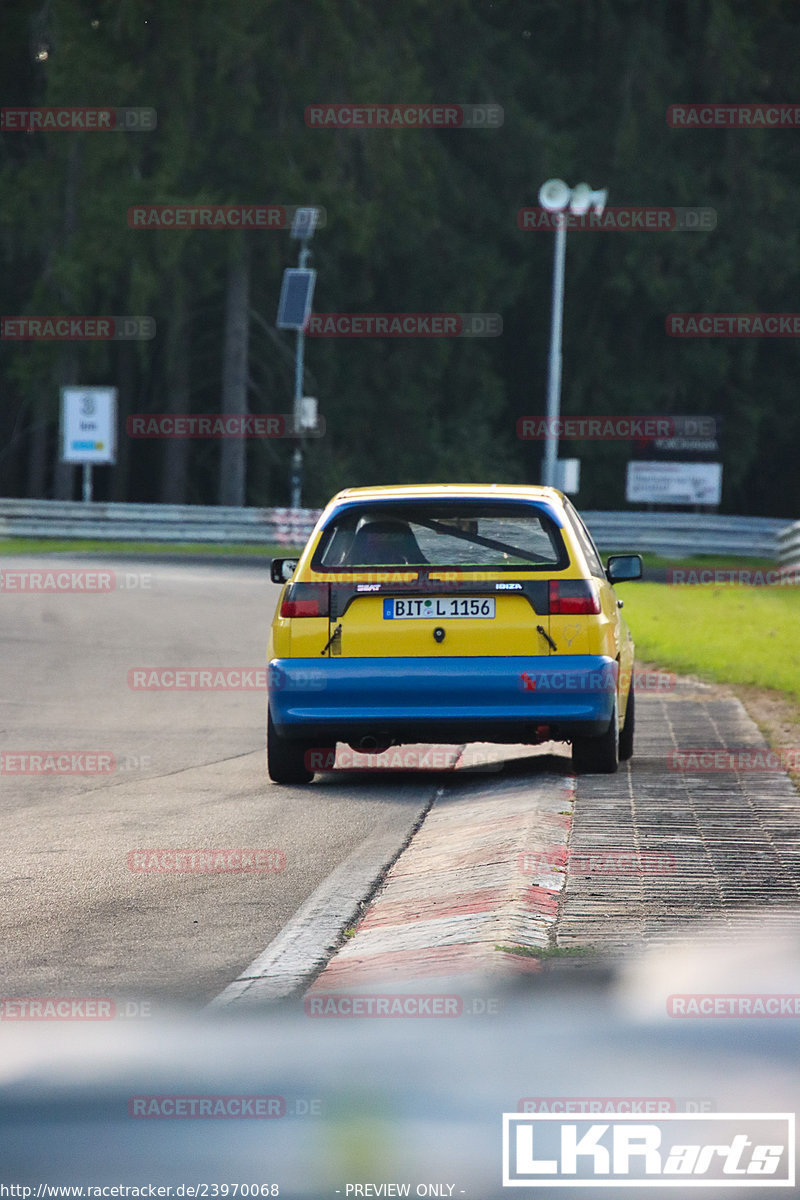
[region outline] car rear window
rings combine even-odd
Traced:
[[[509,570],[554,569],[567,565],[567,554],[557,524],[545,511],[532,505],[449,504],[418,506],[379,505],[348,507],[327,526],[311,564],[316,571],[376,569],[381,567],[477,570]]]

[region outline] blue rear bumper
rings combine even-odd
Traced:
[[[449,740],[525,741],[536,726],[550,726],[553,738],[604,732],[611,718],[617,683],[617,662],[604,656],[515,657],[379,658],[274,659],[269,663],[268,682],[269,704],[273,722],[281,736],[307,739],[316,737],[347,741],[371,734],[386,734],[396,740],[438,741]]]

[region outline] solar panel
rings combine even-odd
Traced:
[[[289,268],[284,271],[276,324],[278,328],[299,330],[303,328],[311,310],[316,276],[316,270],[309,268]]]

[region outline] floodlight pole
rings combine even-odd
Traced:
[[[545,486],[555,486],[556,467],[558,448],[558,422],[560,414],[560,403],[562,360],[562,341],[566,236],[567,220],[562,211],[556,215],[557,226],[554,251],[553,271],[551,328],[547,401],[547,418],[542,475],[542,481]]]
[[[304,348],[305,330],[301,328],[296,331],[295,382],[293,412],[294,431],[298,439],[292,456],[290,508],[298,510],[301,506],[303,475],[302,407],[304,375]],[[308,247],[308,238],[303,238],[301,242],[298,264],[299,268],[306,268],[311,252]]]
[[[540,204],[548,211],[553,213],[556,225],[556,237],[554,251],[551,328],[547,399],[547,420],[542,468],[542,481],[545,486],[555,486],[558,448],[558,427],[560,412],[562,361],[562,341],[567,211],[583,217],[592,207],[599,216],[603,212],[607,198],[607,190],[592,190],[585,182],[571,189],[561,179],[550,179],[542,186],[539,193]]]

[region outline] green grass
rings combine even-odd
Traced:
[[[775,570],[778,564],[775,558],[744,557],[729,555],[699,555],[682,558],[665,558],[649,552],[640,552],[644,568],[715,568],[760,570],[764,571]],[[601,553],[604,563],[610,554],[628,552],[603,549]]]
[[[237,556],[247,556],[267,558],[278,557],[293,557],[299,555],[299,549],[275,544],[215,544],[145,542],[104,540],[15,538],[11,539],[0,539],[0,555],[33,555],[51,553],[104,553],[110,555],[128,555],[133,558],[142,554],[161,554]]]
[[[683,673],[691,673],[718,681],[776,689],[800,700],[800,587],[699,586],[671,586],[638,582],[623,586],[619,593],[625,603],[624,614],[635,640],[637,657]]]

